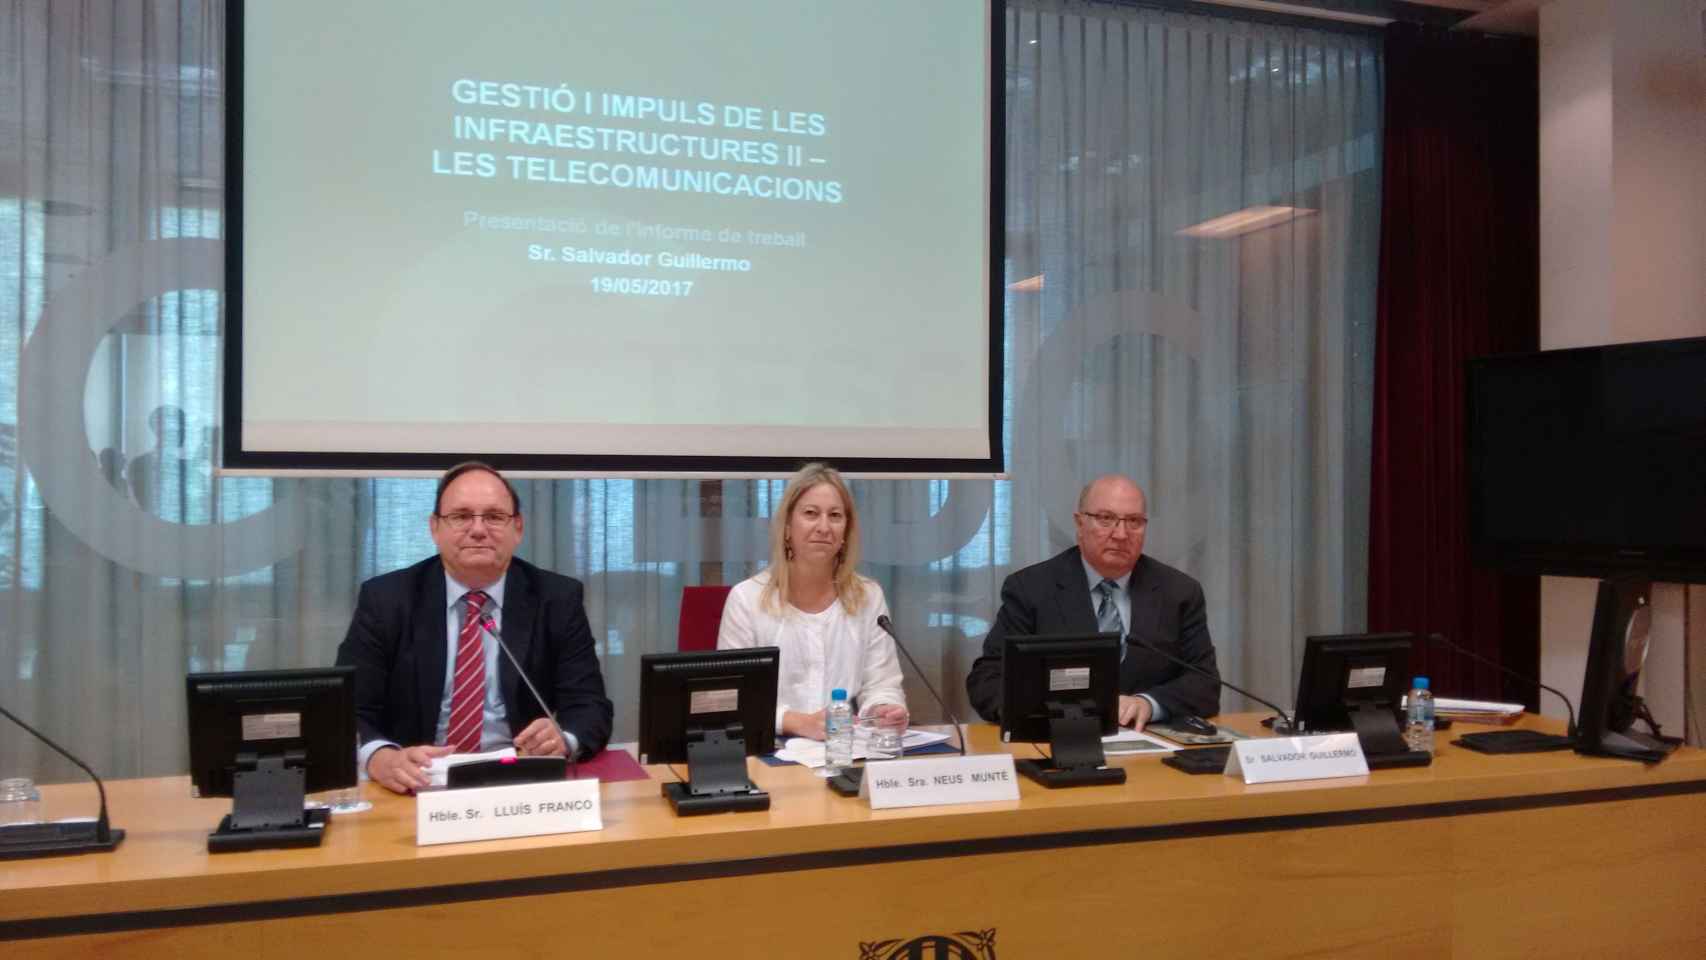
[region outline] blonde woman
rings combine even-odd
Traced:
[[[781,504],[772,517],[769,567],[733,588],[722,615],[718,640],[720,650],[771,645],[781,649],[776,723],[778,734],[824,740],[825,713],[832,688],[846,689],[860,716],[873,717],[882,725],[905,728],[908,718],[894,641],[876,623],[888,613],[880,585],[856,573],[860,539],[855,505],[838,470],[816,462],[803,467],[786,485]]]

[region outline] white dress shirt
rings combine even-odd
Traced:
[[[861,713],[878,704],[905,705],[901,672],[893,640],[876,622],[888,613],[881,587],[874,581],[860,577],[866,595],[857,613],[850,613],[838,598],[821,613],[806,613],[781,600],[781,610],[765,609],[760,600],[770,574],[762,572],[733,587],[723,611],[718,638],[718,649],[775,646],[781,648],[776,719],[778,732],[785,712],[812,713],[826,708],[833,688],[844,688]]]

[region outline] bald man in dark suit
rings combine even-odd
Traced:
[[[1050,559],[1015,572],[1003,583],[1001,608],[965,683],[970,701],[985,720],[1000,722],[1004,639],[1009,635],[1086,634],[1115,630],[1127,637],[1120,669],[1119,723],[1141,730],[1146,724],[1184,715],[1208,717],[1218,714],[1219,694],[1216,656],[1207,626],[1203,588],[1193,577],[1142,554],[1148,523],[1146,496],[1134,482],[1123,476],[1101,476],[1082,491],[1075,516],[1078,545]],[[1137,638],[1206,671],[1210,677],[1190,671],[1129,641]]]

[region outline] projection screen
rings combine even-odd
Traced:
[[[713,4],[659,0],[442,4],[294,0],[231,4],[228,25],[227,274],[224,467],[229,470],[432,470],[473,455],[515,470],[601,474],[779,472],[814,457],[865,473],[988,474],[1001,472],[1001,21],[990,0],[752,0]]]

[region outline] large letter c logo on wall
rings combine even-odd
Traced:
[[[19,450],[48,508],[63,525],[101,554],[126,567],[146,574],[194,579],[216,579],[263,568],[300,551],[302,544],[302,508],[294,495],[279,497],[270,508],[234,522],[192,525],[167,522],[140,509],[105,480],[90,453],[83,416],[83,393],[90,363],[100,342],[134,306],[178,289],[223,289],[221,241],[209,239],[167,239],[121,248],[52,295],[19,360]]]

